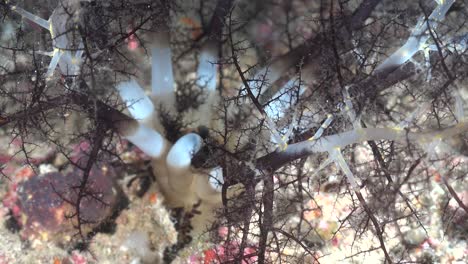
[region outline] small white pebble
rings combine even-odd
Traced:
[[[42,164],[39,166],[39,170],[40,174],[44,174],[54,172],[58,172],[58,169],[52,165],[50,164]]]

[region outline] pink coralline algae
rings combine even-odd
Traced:
[[[6,255],[0,252],[0,264],[7,264],[9,263],[8,259]]]
[[[204,251],[202,256],[198,255],[193,255],[190,257],[188,262],[191,264],[211,264],[229,262],[234,261],[239,255],[239,244],[235,242],[227,243],[213,247]],[[245,264],[251,264],[257,262],[257,252],[256,248],[252,246],[247,246],[249,247],[244,248],[240,263]]]
[[[78,252],[73,250],[72,255],[70,258],[71,263],[76,264],[87,264],[87,261],[85,257]],[[64,263],[66,263],[65,261]]]

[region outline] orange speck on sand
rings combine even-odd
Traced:
[[[35,175],[34,171],[33,170],[30,166],[26,166],[20,169],[19,169],[15,175],[17,181],[25,180],[30,178]]]
[[[157,194],[155,193],[151,193],[149,196],[149,201],[151,204],[155,204],[157,201]]]
[[[317,195],[316,197],[316,201],[312,200],[306,203],[306,208],[308,209],[304,211],[304,218],[305,220],[309,221],[320,218],[323,216],[322,208],[321,210],[320,206],[316,203],[319,202],[323,205],[328,205],[328,198],[327,196]]]
[[[202,33],[201,26],[198,22],[193,19],[189,17],[182,17],[180,20],[181,23],[187,26],[191,27],[192,33],[192,38],[195,39],[199,37]]]
[[[54,257],[53,260],[53,264],[61,264],[61,261],[59,257]]]
[[[57,223],[61,224],[65,219],[65,216],[66,210],[65,206],[60,206],[62,207],[58,207],[54,212],[54,217],[57,222]]]
[[[310,221],[314,219],[320,218],[322,215],[322,213],[320,209],[316,208],[314,209],[310,209],[304,212],[304,219],[308,221]]]
[[[318,218],[322,216],[322,210],[320,209],[315,209],[317,210],[313,210],[313,216],[316,218]]]
[[[204,259],[204,264],[207,264],[216,263],[217,257],[215,250],[211,249],[207,250],[205,250],[204,253],[205,258]]]
[[[439,182],[441,182],[441,177],[440,173],[436,172],[434,174],[434,181]]]

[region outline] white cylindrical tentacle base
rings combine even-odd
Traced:
[[[159,133],[152,129],[142,124],[136,122],[135,128],[131,131],[127,133],[123,134],[124,138],[125,138],[141,149],[144,153],[153,158],[157,158],[161,157],[164,151],[165,147],[165,140]]]
[[[166,161],[170,175],[169,178],[169,184],[172,189],[177,192],[182,193],[187,192],[190,188],[193,182],[193,174],[190,170],[191,161],[193,156],[200,150],[202,146],[203,140],[198,134],[193,133],[189,133],[180,138],[176,142],[171,148],[166,158]]]
[[[148,118],[153,114],[154,110],[154,106],[152,102],[145,92],[137,82],[133,79],[122,82],[117,85],[117,89],[122,99],[126,104],[129,111],[133,118],[140,120],[144,120]]]
[[[196,192],[198,197],[204,202],[211,203],[222,203],[221,194],[221,187],[223,182],[222,167],[217,167],[212,170],[209,174],[200,174],[195,176],[193,187],[195,192]]]

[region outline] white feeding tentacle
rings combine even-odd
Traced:
[[[64,75],[69,76],[75,76],[79,74],[81,65],[81,57],[79,58],[75,55],[74,57],[70,51],[65,51],[57,49],[54,49],[57,51],[62,53],[62,57],[61,55],[58,65],[59,65],[60,72]]]
[[[207,43],[200,52],[199,57],[199,62],[197,70],[197,85],[204,88],[204,91],[207,97],[203,103],[199,108],[197,119],[199,125],[208,126],[211,120],[211,115],[213,112],[213,107],[217,101],[217,94],[215,93],[217,85],[217,78],[218,68],[216,64],[218,60],[217,52],[216,47],[218,46],[214,43]]]
[[[413,132],[403,133],[402,131],[391,128],[368,128],[356,129],[332,135],[321,137],[314,141],[301,142],[289,145],[282,154],[286,157],[291,156],[295,156],[299,153],[306,155],[311,155],[315,153],[329,152],[332,149],[337,147],[342,148],[352,144],[373,140],[384,140],[395,141],[405,143],[411,142],[419,144],[422,144],[430,142],[436,137],[445,138],[452,138],[468,131],[468,122],[462,122],[456,125],[439,131],[425,132]]]
[[[195,189],[198,197],[209,203],[217,203],[221,202],[221,196],[220,194],[222,189],[223,179],[222,167],[213,168],[209,174],[197,175],[195,177]]]
[[[270,84],[274,82],[280,78],[282,74],[284,69],[275,63],[271,65],[266,67],[261,68],[254,76],[252,80],[248,82],[251,89],[255,96],[257,96],[257,94],[262,94],[266,92],[269,86],[269,85],[264,84],[263,81],[267,82]]]
[[[63,75],[70,76],[75,76],[79,75],[82,63],[82,58],[81,58],[84,52],[84,46],[83,42],[80,42],[78,49],[75,53],[75,55],[71,54],[74,52],[67,50],[53,49],[56,51],[61,51],[63,54],[59,60],[59,64],[60,70]]]
[[[458,123],[462,122],[465,118],[463,106],[463,101],[459,91],[457,90],[456,89],[453,93],[453,95],[455,98],[455,116],[457,120]]]
[[[346,176],[348,181],[354,190],[359,190],[359,185],[358,185],[354,176],[342,155],[340,148],[336,147],[329,151],[330,158],[333,159],[337,166],[343,171]]]
[[[174,144],[169,152],[166,160],[168,165],[175,168],[185,168],[190,166],[192,157],[199,151],[202,146],[203,140],[198,134],[193,133],[189,133],[178,139],[176,143]]]
[[[53,74],[55,69],[61,58],[63,54],[60,50],[56,49],[55,49],[53,53],[53,55],[50,63],[48,67],[48,69],[46,73],[46,78],[48,78],[52,77]]]
[[[293,133],[294,128],[296,127],[297,111],[294,111],[292,118],[287,131],[286,132],[283,137],[286,141],[287,140],[290,138]]]
[[[174,81],[172,65],[172,58],[169,38],[170,38],[168,33],[159,33],[155,38],[153,45],[151,49],[152,57],[152,93],[156,98],[160,98],[162,103],[167,107],[170,108],[174,107],[175,102],[174,95]]]
[[[49,30],[50,26],[50,22],[37,16],[19,7],[15,6],[11,6],[11,10],[17,13],[23,17],[40,26],[48,30]]]
[[[197,85],[202,87],[206,87],[209,92],[215,91],[216,87],[217,77],[217,64],[218,58],[216,54],[216,49],[210,45],[205,45],[205,47],[201,50],[199,59],[199,63],[197,71]]]
[[[282,137],[278,131],[274,122],[266,115],[265,116],[265,120],[268,127],[270,129],[272,141],[276,143],[281,150],[284,150],[287,146],[287,139]]]
[[[297,79],[294,78],[290,80],[279,89],[272,98],[275,98],[275,100],[271,101],[264,109],[268,116],[282,118],[284,115],[286,110],[297,102],[299,98],[293,98],[292,94],[295,94],[295,88]],[[300,96],[306,91],[306,87],[301,86],[297,95]],[[291,90],[294,89],[294,92]]]
[[[11,10],[34,23],[48,30],[50,33],[52,40],[53,48],[52,59],[47,69],[46,78],[50,78],[53,74],[53,73],[58,64],[63,75],[78,75],[80,70],[82,52],[77,52],[74,57],[70,50],[74,48],[69,44],[69,40],[66,33],[70,30],[66,27],[68,19],[72,19],[73,14],[76,10],[77,6],[67,3],[66,6],[59,6],[53,11],[51,17],[47,20],[41,18],[17,6],[12,6]],[[80,43],[80,48],[81,50],[84,44]]]
[[[193,133],[189,133],[178,139],[174,145],[171,148],[166,158],[166,162],[170,173],[169,184],[174,191],[177,192],[184,193],[188,191],[192,183],[193,179],[193,174],[188,171],[190,167],[192,158],[202,147],[203,139],[197,134]]]
[[[117,89],[122,99],[126,104],[129,111],[134,118],[138,120],[144,120],[148,118],[153,114],[154,110],[154,106],[152,102],[148,97],[140,86],[135,80],[131,79],[131,80],[119,83],[117,86]]]
[[[382,72],[391,69],[393,69],[403,64],[412,58],[418,51],[422,50],[426,46],[426,42],[430,35],[425,31],[429,30],[428,23],[430,24],[430,30],[435,30],[438,26],[438,22],[444,19],[445,15],[449,9],[455,1],[455,0],[440,1],[442,2],[434,10],[429,17],[427,22],[424,17],[420,17],[418,21],[406,43],[395,52],[376,68],[376,72]]]
[[[222,167],[215,167],[217,168],[212,169],[210,173],[210,175],[209,182],[211,187],[215,190],[219,192],[221,192],[222,186],[224,184],[223,171]]]
[[[271,132],[271,140],[275,143],[276,143],[280,150],[283,150],[287,148],[289,139],[290,138],[292,134],[296,124],[297,112],[295,111],[293,115],[292,119],[287,130],[286,128],[282,129],[283,136],[278,132],[276,127],[272,120],[267,116],[266,117],[267,124]]]
[[[354,109],[352,103],[350,95],[348,91],[349,87],[345,87],[345,89],[343,89],[343,94],[345,106],[345,110],[347,113],[349,118],[352,123],[354,128],[357,129],[363,128],[362,127],[360,119],[361,118],[358,118]]]
[[[320,138],[326,128],[330,125],[333,120],[333,115],[328,113],[327,118],[322,124],[318,130],[316,132],[313,137],[312,137],[307,140],[311,141],[318,140],[316,139]]]
[[[128,135],[123,136],[139,148],[146,154],[154,158],[159,158],[162,154],[164,150],[164,139],[159,133],[152,129],[142,124],[138,124],[138,126],[134,132]]]
[[[75,54],[75,59],[77,60],[77,64],[80,65],[82,61],[82,59],[81,58],[84,52],[84,46],[83,42],[79,42],[81,43],[79,44],[77,52]]]
[[[281,56],[273,61],[272,63],[264,67],[257,71],[253,77],[248,83],[248,84],[252,91],[255,96],[260,95],[266,94],[266,93],[271,86],[264,83],[263,81],[267,82],[267,83],[271,84],[278,80],[279,78],[283,76],[284,72],[289,68],[294,65],[296,57],[292,56]]]

